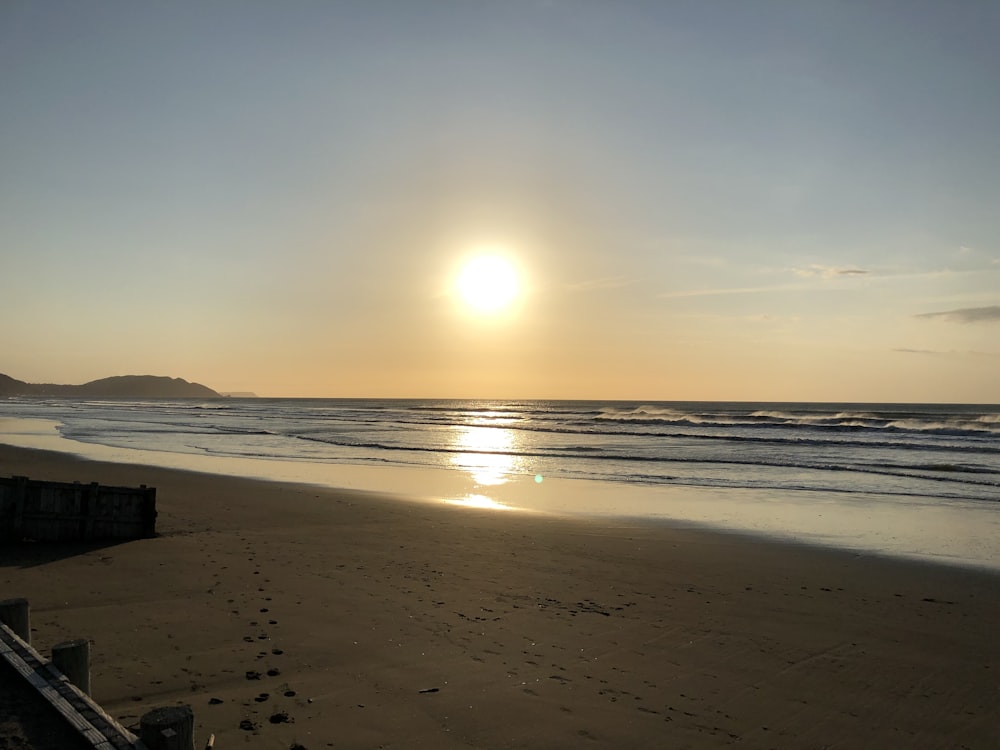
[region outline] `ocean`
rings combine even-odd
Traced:
[[[469,494],[489,500],[517,486],[526,507],[532,507],[531,485],[602,486],[615,507],[603,507],[592,499],[574,509],[572,498],[562,497],[559,510],[710,521],[721,513],[735,530],[781,531],[767,516],[775,513],[774,498],[781,498],[801,515],[812,507],[829,512],[834,501],[842,514],[864,510],[884,528],[884,510],[891,509],[909,525],[918,508],[967,519],[971,525],[1000,531],[1000,406],[967,405],[473,400],[230,399],[204,401],[20,399],[0,401],[0,417],[49,420],[67,445],[105,447],[173,458],[162,463],[185,466],[184,457],[200,457],[196,468],[231,465],[232,460],[253,460],[257,475],[294,479],[297,467],[304,481],[315,481],[319,467],[326,467],[323,483],[335,485],[348,467],[387,467],[435,470],[464,478]],[[796,538],[823,537],[829,522],[790,534]],[[690,512],[687,506],[717,504],[720,497],[727,498],[726,511]],[[978,557],[994,558],[993,544],[976,540]]]

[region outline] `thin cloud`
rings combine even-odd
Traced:
[[[659,298],[674,298],[747,294],[751,294],[801,290],[809,288],[807,285],[797,284],[780,285],[753,287],[738,287],[707,289],[681,290],[661,293]]]
[[[632,279],[625,277],[617,276],[615,277],[607,277],[572,283],[567,285],[568,289],[581,292],[605,289],[612,289],[627,286],[636,283],[637,279]]]
[[[939,319],[951,322],[964,323],[995,322],[1000,320],[1000,305],[994,305],[985,307],[965,308],[947,311],[918,314],[914,317],[928,319]]]
[[[815,282],[780,284],[763,286],[733,287],[679,290],[660,293],[658,297],[667,299],[676,298],[752,294],[807,291],[834,291],[841,288]]]
[[[729,265],[729,262],[724,258],[716,256],[691,256],[689,255],[678,258],[679,261],[686,263],[714,268],[720,268]]]
[[[817,264],[813,264],[805,268],[793,268],[792,271],[797,275],[803,277],[820,277],[826,279],[853,276],[862,276],[870,274],[868,270],[852,267],[840,267],[828,266]]]
[[[944,351],[940,350],[931,350],[907,348],[896,348],[891,351],[899,353],[929,356],[945,357],[949,356],[954,357],[988,357],[993,358],[1000,357],[1000,352],[988,352],[972,350],[963,351],[953,350]]]
[[[731,322],[735,321],[752,324],[769,325],[797,324],[802,319],[798,316],[786,315],[777,315],[766,313],[742,315],[733,315],[718,313],[679,313],[677,317],[692,320],[697,320]]]

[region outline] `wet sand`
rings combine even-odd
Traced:
[[[32,601],[33,644],[43,653],[63,639],[85,637],[92,641],[93,697],[128,727],[151,708],[185,702],[195,709],[197,746],[214,732],[218,747],[288,748],[714,747],[779,748],[986,748],[1000,745],[1000,575],[649,523],[575,520],[420,503],[363,493],[81,460],[68,455],[0,446],[0,476],[158,487],[158,538],[105,546],[23,545],[0,550],[0,598],[26,596]]]

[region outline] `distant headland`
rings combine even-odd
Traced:
[[[18,380],[4,374],[0,374],[0,398],[15,396],[135,398],[223,398],[221,394],[203,385],[165,376],[138,375],[116,376],[95,380],[81,385],[33,384]]]

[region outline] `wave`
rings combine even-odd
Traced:
[[[840,412],[835,414],[799,414],[776,411],[756,411],[745,414],[691,413],[677,410],[644,407],[631,410],[608,410],[595,416],[595,421],[630,424],[725,428],[739,427],[824,430],[829,431],[877,431],[906,433],[910,432],[959,436],[1000,435],[1000,415],[986,414],[970,419],[962,417],[946,419],[931,419],[914,416],[903,418],[867,413]]]
[[[277,420],[269,430],[258,420],[244,420],[243,424],[183,420],[170,424],[159,421],[88,420],[86,425],[63,426],[62,433],[71,438],[89,437],[97,440],[102,432],[116,433],[173,434],[187,432],[194,434],[253,435],[322,440],[336,424],[338,428],[334,435],[341,441],[350,435],[361,436],[388,433],[397,435],[403,444],[395,448],[419,450],[419,442],[427,440],[426,428],[475,428],[509,432],[526,436],[516,441],[538,442],[532,435],[547,435],[576,438],[579,452],[608,450],[667,449],[672,442],[700,443],[706,446],[732,444],[732,449],[772,447],[796,451],[826,449],[845,451],[854,449],[895,451],[906,450],[927,453],[943,451],[965,454],[1000,455],[1000,445],[987,434],[938,429],[921,433],[894,427],[873,430],[809,428],[782,431],[769,427],[754,430],[727,428],[716,423],[701,424],[698,430],[694,422],[672,422],[666,425],[650,421],[640,423],[619,421],[613,427],[584,423],[542,423],[526,421],[516,423],[486,424],[450,419],[429,423],[410,419],[383,420],[339,417],[319,420],[307,417]],[[357,440],[355,446],[387,450],[383,441]],[[561,451],[572,452],[572,447],[550,446]],[[928,435],[938,438],[931,441],[921,439]]]
[[[852,472],[974,485],[984,487],[1000,487],[1000,481],[979,481],[963,475],[968,474],[994,474],[1000,476],[1000,470],[966,464],[949,464],[931,463],[912,465],[875,464],[818,460],[804,460],[797,454],[781,458],[773,454],[742,458],[735,454],[719,457],[702,456],[694,459],[686,456],[650,455],[603,450],[596,454],[590,446],[555,449],[523,450],[495,450],[471,448],[462,446],[405,445],[358,441],[316,436],[297,436],[302,440],[346,448],[382,451],[389,453],[411,453],[438,454],[446,456],[467,455],[502,456],[520,459],[542,459],[576,457],[606,465],[621,464],[735,466],[762,468],[795,469],[828,472]],[[631,481],[632,473],[615,472],[625,481]]]
[[[600,410],[593,417],[598,421],[651,422],[667,423],[681,421],[689,421],[693,423],[701,423],[702,418],[690,412],[674,408],[651,406],[641,406],[628,409],[617,407],[611,407]]]
[[[992,468],[965,464],[945,463],[926,463],[928,464],[899,465],[897,468],[931,472],[942,472],[960,474],[964,473],[977,474],[990,474],[1000,476],[1000,470]]]
[[[794,486],[801,480],[812,490],[875,492],[891,490],[996,501],[1000,484],[1000,412],[997,407],[900,405],[744,404],[737,403],[291,400],[274,399],[220,404],[134,401],[51,402],[5,401],[5,413],[59,420],[64,436],[81,441],[165,451],[194,450],[213,454],[342,463],[385,463],[455,468],[455,455],[507,456],[519,466],[539,466],[549,475],[630,482],[689,483],[716,486]],[[462,445],[462,437],[472,428],[483,438],[478,446]],[[507,433],[494,436],[481,429]]]
[[[607,456],[610,462],[599,461],[579,475],[609,481],[640,484],[817,491],[855,494],[863,490],[850,486],[839,486],[823,480],[806,481],[800,475],[772,474],[715,474],[665,473],[655,469],[700,464],[716,467],[731,465],[759,468],[809,470],[813,472],[868,475],[934,483],[936,490],[921,489],[921,485],[911,485],[906,488],[886,486],[867,489],[885,495],[907,497],[967,499],[960,488],[1000,488],[1000,482],[987,482],[918,473],[922,471],[957,473],[981,473],[973,467],[947,467],[935,464],[888,467],[880,465],[807,465],[731,460],[703,460],[695,462],[665,458],[653,460],[627,456]],[[323,463],[367,463],[418,466],[427,465],[424,461],[412,459],[400,454],[425,453],[500,455],[523,458],[560,458],[545,452],[522,452],[506,453],[471,450],[454,451],[423,447],[379,446],[392,456],[368,454],[360,458],[334,455],[304,457],[250,449],[232,450],[209,446],[188,446],[202,452],[213,455],[268,459],[318,460]],[[631,462],[637,465],[647,464],[652,471],[630,471],[624,474],[614,468],[614,461]],[[978,499],[1000,502],[1000,497],[992,494]],[[941,489],[940,485],[949,486],[951,491]],[[995,471],[980,470],[984,473],[1000,473]],[[527,476],[533,471],[521,471]]]
[[[283,433],[264,429],[243,428],[235,427],[216,427],[216,431],[222,434],[236,435],[283,436]]]

